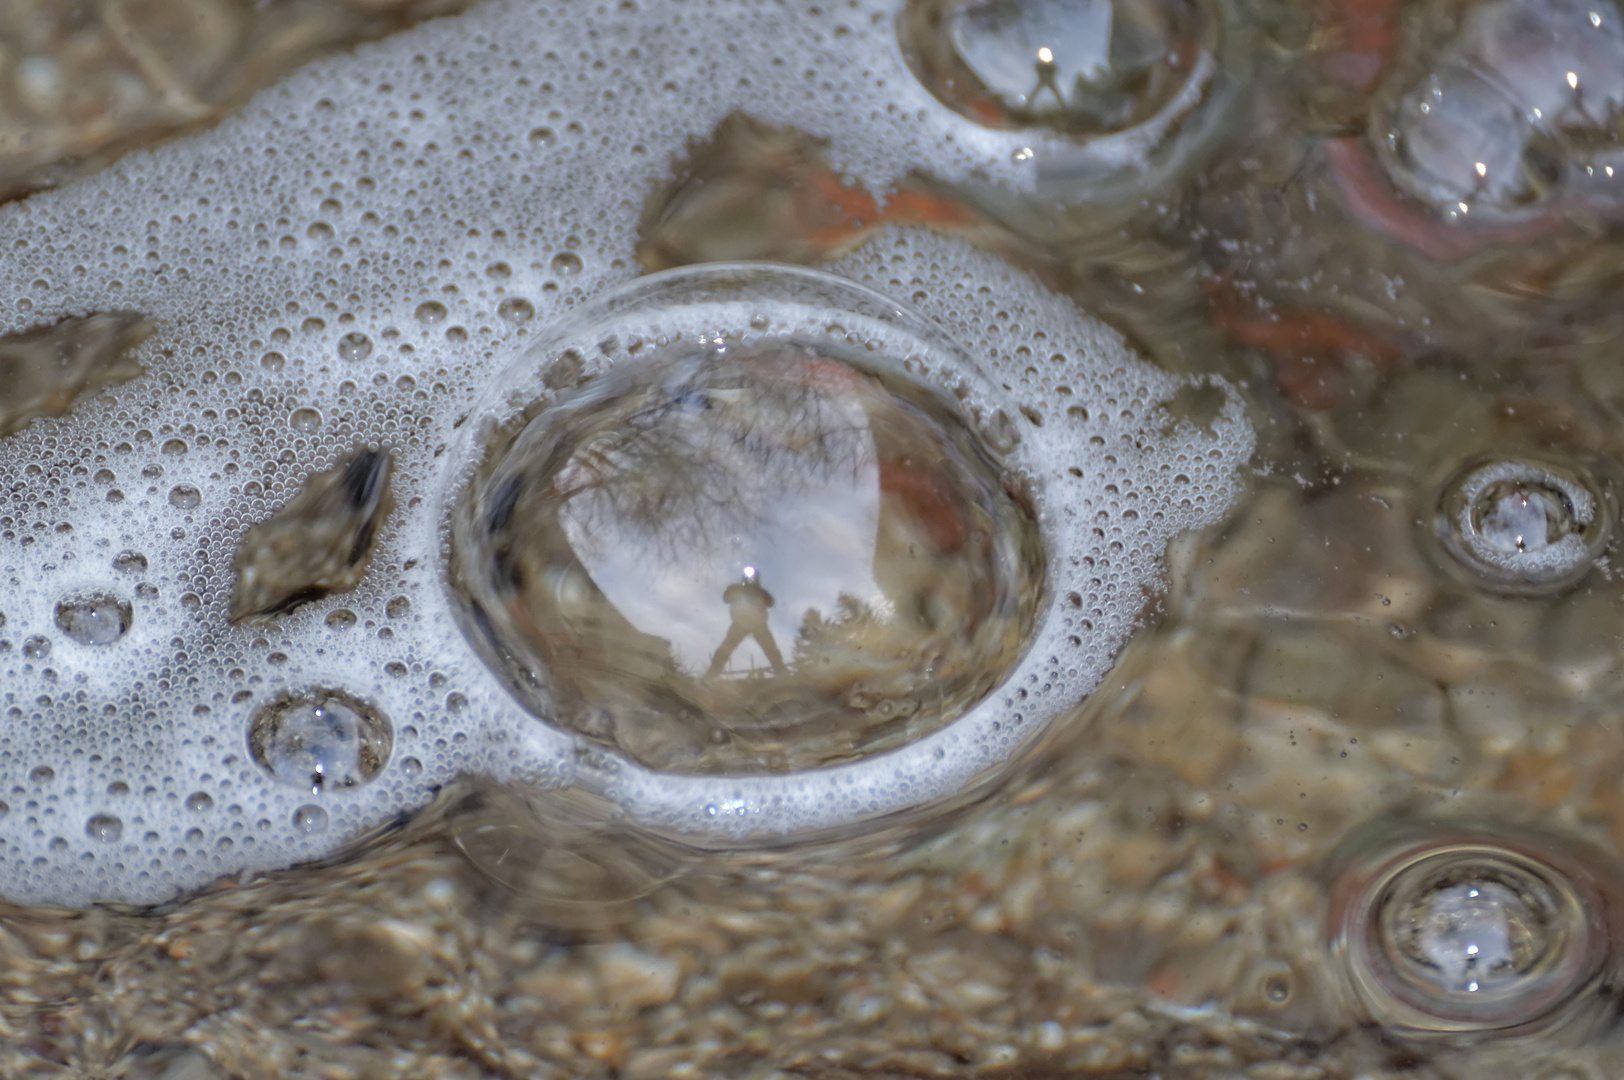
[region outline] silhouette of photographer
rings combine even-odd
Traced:
[[[787,674],[787,669],[768,625],[768,610],[775,602],[771,594],[759,584],[757,570],[752,566],[745,566],[741,581],[728,586],[723,593],[723,599],[730,607],[731,627],[714,655],[706,676],[713,677],[721,673],[736,648],[747,638],[753,637],[759,644],[777,675]]]

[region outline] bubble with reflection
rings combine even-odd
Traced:
[[[1513,594],[1549,593],[1571,586],[1589,571],[1612,531],[1613,515],[1610,501],[1594,479],[1573,469],[1530,459],[1498,458],[1477,462],[1458,473],[1442,490],[1433,529],[1454,562],[1469,571],[1477,582],[1495,591]]]
[[[110,645],[121,639],[133,626],[133,608],[128,602],[113,594],[104,592],[89,592],[65,598],[58,603],[55,614],[56,626],[74,640],[85,645]]]
[[[1185,0],[963,0],[916,6],[909,16],[926,30],[912,41],[935,78],[929,83],[947,103],[979,122],[1015,126],[1043,123],[1077,135],[1107,134],[1138,125],[1169,104],[1189,77],[1196,52],[1216,34],[1215,13],[1207,4]]]
[[[1502,219],[1544,210],[1564,194],[1618,204],[1624,153],[1617,139],[1624,102],[1624,15],[1611,0],[1494,0],[1470,6],[1458,19],[1434,19],[1448,34],[1415,34],[1411,58],[1391,81],[1397,95],[1380,107],[1372,129],[1387,133],[1376,145],[1392,180],[1402,191],[1438,209],[1447,220]]]
[[[326,811],[318,806],[307,804],[299,807],[293,813],[292,820],[295,831],[303,835],[318,835],[326,832],[329,825],[329,817]]]
[[[1246,62],[1240,34],[1220,0],[911,0],[899,17],[898,30],[904,55],[917,79],[945,105],[986,129],[1028,133],[1009,150],[1012,161],[1032,163],[1053,192],[1074,200],[1091,198],[1132,174],[1139,185],[1153,184],[1210,135]],[[1029,141],[1038,130],[1060,137],[1060,145]]]
[[[534,708],[659,770],[697,772],[805,768],[889,749],[944,725],[1000,682],[1017,659],[1036,606],[1043,566],[1034,520],[1002,485],[999,466],[942,396],[892,371],[789,337],[753,343],[676,343],[601,375],[543,409],[495,451],[471,494],[479,510],[457,551],[464,578],[501,652],[545,673],[546,692],[526,693]]]
[[[100,813],[89,817],[86,826],[86,834],[90,839],[103,843],[111,844],[119,841],[123,834],[123,823],[121,819],[110,814]]]
[[[369,337],[358,332],[352,332],[343,336],[338,343],[337,352],[341,360],[356,362],[366,359],[373,352],[373,346]]]
[[[327,790],[353,788],[371,781],[387,762],[394,738],[390,723],[375,707],[339,690],[315,689],[284,695],[256,712],[247,737],[253,759],[277,780],[318,794]]]
[[[1333,891],[1330,932],[1352,991],[1375,1020],[1395,1029],[1415,1031],[1485,1031],[1520,1028],[1549,1019],[1570,1002],[1578,1003],[1609,961],[1611,947],[1606,906],[1595,869],[1572,846],[1508,829],[1505,838],[1492,839],[1476,831],[1410,825],[1394,829],[1386,824],[1351,841]]]

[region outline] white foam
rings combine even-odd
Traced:
[[[215,130],[123,161],[92,179],[0,209],[0,331],[23,330],[71,313],[134,308],[156,316],[160,329],[140,350],[148,375],[0,442],[0,639],[0,800],[0,893],[18,901],[157,900],[232,871],[279,866],[327,852],[358,830],[417,804],[458,771],[566,778],[612,786],[635,814],[683,827],[784,831],[818,823],[793,807],[849,818],[941,791],[1008,753],[1031,724],[942,733],[947,773],[884,767],[690,790],[627,768],[577,767],[574,742],[517,709],[453,628],[440,576],[438,503],[451,479],[456,427],[498,369],[570,307],[633,275],[632,246],[643,200],[687,146],[735,109],[830,138],[830,160],[878,191],[917,166],[944,177],[1022,181],[1008,155],[914,84],[893,42],[891,5],[867,2],[820,9],[731,0],[701,6],[654,1],[616,6],[493,3],[300,71]],[[1073,702],[1095,685],[1132,628],[1170,536],[1213,519],[1230,497],[1251,437],[1232,407],[1209,432],[1163,429],[1154,407],[1177,383],[1129,355],[1116,336],[994,259],[942,238],[891,232],[838,268],[929,312],[1044,422],[1017,421],[1029,455],[1072,463],[1045,485],[1046,531],[1077,537],[1088,553],[1057,569],[1064,619],[1046,628],[998,701],[1014,715],[1036,691]],[[395,510],[363,586],[291,614],[270,630],[226,624],[231,558],[243,531],[289,498],[303,478],[363,441],[390,444],[397,455]],[[371,785],[317,796],[330,824],[314,835],[293,825],[311,793],[276,783],[252,763],[245,743],[249,717],[284,689],[333,685],[377,704],[396,730],[392,758]],[[134,628],[115,646],[79,646],[53,625],[57,600],[99,587],[134,603]],[[499,304],[517,296],[535,307],[524,326],[497,317]],[[354,332],[371,339],[366,359],[341,359],[339,340]],[[86,835],[95,814],[121,819],[116,842]],[[125,549],[150,560],[144,574],[112,569]],[[170,504],[177,483],[202,490],[194,510]],[[322,415],[310,434],[289,422],[301,407]],[[24,656],[25,638],[50,638],[48,658]],[[359,617],[346,631],[325,622],[340,607]],[[1068,403],[1088,407],[1089,420],[1067,419]],[[391,618],[384,609],[401,596],[411,610]]]

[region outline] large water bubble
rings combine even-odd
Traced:
[[[998,467],[945,399],[902,375],[899,360],[772,336],[770,329],[754,344],[678,341],[620,365],[541,411],[496,452],[468,497],[482,510],[458,548],[457,565],[496,655],[525,664],[513,685],[540,715],[613,744],[650,767],[684,772],[803,768],[888,749],[948,722],[1002,680],[1014,663],[1036,606],[1043,571],[1034,521],[1002,487]]]
[[[1490,0],[1472,6],[1458,19],[1440,19],[1446,38],[1439,48],[1439,28],[1413,38],[1412,59],[1395,80],[1403,87],[1396,101],[1383,107],[1374,127],[1387,133],[1377,147],[1395,184],[1410,195],[1438,209],[1447,220],[1502,219],[1546,210],[1567,193],[1616,205],[1624,182],[1624,149],[1617,144],[1624,99],[1624,15],[1612,0]]]
[[[1415,824],[1386,832],[1374,846],[1366,834],[1350,842],[1358,851],[1343,868],[1333,892],[1331,933],[1352,989],[1373,1018],[1400,1032],[1515,1030],[1548,1019],[1563,1006],[1576,1001],[1608,963],[1612,946],[1604,891],[1596,886],[1600,876],[1575,849],[1554,840],[1508,829],[1509,842],[1492,839],[1475,830],[1429,829]]]
[[[944,98],[982,122],[1047,123],[1077,135],[1109,134],[1142,123],[1168,105],[1191,76],[1195,56],[1217,36],[1213,10],[1199,3],[1130,0],[985,0],[940,6],[935,11],[952,51],[943,64],[957,60],[965,69],[940,80]],[[974,92],[977,83],[983,97],[965,100],[958,95]]]
[[[453,569],[476,639],[517,695],[539,716],[608,743],[651,768],[685,773],[802,769],[889,750],[940,727],[980,699],[1011,671],[1033,621],[1044,573],[1033,512],[1009,493],[1015,483],[949,397],[909,372],[938,369],[968,395],[975,372],[937,344],[927,320],[892,309],[907,335],[867,339],[853,328],[875,298],[824,275],[745,271],[767,287],[758,309],[732,323],[662,334],[609,325],[594,330],[600,360],[618,358],[594,377],[579,349],[533,351],[544,393],[494,436],[455,521]],[[687,292],[714,289],[718,270],[679,273],[654,285],[665,318],[681,322]],[[769,295],[779,278],[794,287],[815,283],[837,305],[814,311]],[[607,324],[626,319],[612,298],[599,308]],[[811,334],[800,325],[809,315],[821,323]]]
[[[1611,502],[1596,481],[1578,470],[1532,459],[1494,458],[1475,463],[1458,473],[1442,490],[1433,530],[1454,563],[1468,571],[1476,583],[1495,591],[1510,594],[1554,593],[1575,583],[1587,573],[1610,536],[1614,516]]]
[[[916,77],[939,101],[979,125],[1019,134],[1009,148],[1012,161],[1033,163],[1047,192],[1078,202],[1115,194],[1123,182],[1137,183],[1139,193],[1158,184],[1210,136],[1245,65],[1242,36],[1219,0],[915,0],[906,6],[897,24],[903,50]],[[1033,141],[1033,128],[1063,137],[1061,142]]]

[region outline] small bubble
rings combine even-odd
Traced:
[[[397,596],[388,602],[385,609],[387,616],[391,618],[398,618],[407,614],[411,608],[410,600],[404,596]]]
[[[371,339],[365,335],[358,332],[352,332],[347,334],[338,342],[337,349],[338,356],[345,361],[358,362],[366,359],[371,355],[373,348]]]
[[[48,766],[39,766],[30,771],[30,779],[33,783],[42,784],[51,782],[55,777],[54,769]]]
[[[193,793],[186,798],[184,805],[188,810],[200,813],[210,810],[213,806],[213,798],[203,791]]]
[[[186,442],[180,439],[169,439],[164,442],[161,447],[161,453],[167,456],[182,456],[186,454],[189,448]]]
[[[86,827],[86,834],[90,839],[103,843],[115,843],[121,839],[123,830],[123,823],[118,817],[106,814],[95,814],[88,819]]]
[[[174,486],[168,496],[169,503],[174,507],[184,510],[191,510],[197,508],[201,502],[201,492],[196,486],[182,484]]]
[[[339,608],[329,613],[324,622],[329,628],[337,630],[346,630],[356,625],[357,617],[354,612],[347,609]]]
[[[1595,482],[1582,471],[1530,460],[1503,458],[1478,463],[1457,475],[1441,494],[1434,528],[1443,546],[1458,564],[1474,572],[1479,583],[1494,591],[1517,594],[1552,593],[1573,585],[1588,572],[1612,531],[1611,503],[1599,497]]]
[[[306,804],[294,810],[292,821],[296,830],[306,835],[314,835],[324,833],[328,827],[328,816],[325,810],[320,807]]]
[[[580,273],[584,267],[579,255],[566,251],[557,253],[551,260],[551,267],[554,273],[560,276],[570,276]]]
[[[322,422],[322,414],[314,408],[303,407],[295,410],[290,414],[289,421],[290,427],[299,433],[308,435],[316,433],[320,429]],[[340,348],[342,354],[342,342]]]
[[[112,594],[98,592],[77,595],[64,599],[57,605],[55,619],[57,626],[72,639],[86,645],[110,645],[122,638],[133,625],[133,609],[129,603]]]
[[[338,690],[321,689],[284,696],[257,712],[249,730],[249,747],[255,761],[278,781],[319,793],[325,790],[357,787],[371,780],[387,761],[394,736],[388,720],[376,708]]]
[[[415,311],[415,316],[418,321],[427,324],[434,324],[442,321],[448,316],[448,310],[445,305],[435,301],[428,301],[419,305]]]
[[[401,760],[401,769],[404,775],[408,777],[414,777],[420,775],[422,771],[422,764],[416,757],[407,757]]]
[[[485,272],[488,277],[494,280],[505,280],[511,277],[511,268],[506,262],[494,262],[487,266]]]
[[[261,358],[261,366],[266,370],[272,372],[279,372],[284,369],[286,361],[283,353],[272,351],[264,354]]]
[[[521,325],[530,321],[535,316],[535,310],[532,304],[523,298],[511,297],[502,301],[497,308],[497,313],[500,318],[515,325]]]
[[[554,130],[548,127],[539,127],[534,129],[529,133],[528,140],[532,146],[546,148],[555,145],[557,141],[557,136]]]
[[[25,658],[32,660],[43,660],[49,657],[51,650],[51,644],[48,638],[42,636],[34,635],[25,639],[22,646],[22,651]]]

